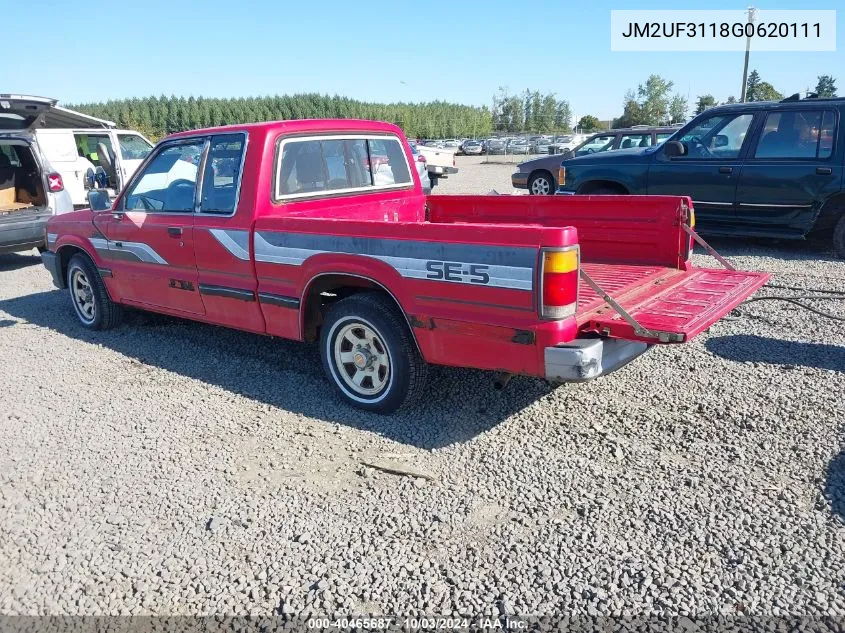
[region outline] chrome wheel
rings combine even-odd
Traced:
[[[552,188],[551,184],[547,178],[542,176],[540,176],[535,178],[532,182],[530,190],[532,194],[537,195],[548,195],[552,192]]]
[[[96,307],[93,290],[88,279],[83,270],[77,268],[72,271],[70,279],[70,290],[74,305],[80,318],[87,323],[93,322],[96,316]]]
[[[368,325],[360,322],[353,322],[342,327],[334,338],[333,351],[334,360],[337,372],[348,388],[358,395],[373,397],[383,391],[390,381],[390,359],[387,349],[378,333]]]

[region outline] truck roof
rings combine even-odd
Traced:
[[[229,133],[242,131],[255,132],[262,132],[283,131],[287,133],[326,132],[373,132],[388,132],[404,136],[401,128],[388,122],[356,119],[300,119],[298,120],[288,120],[229,125],[178,132],[168,136],[168,138],[175,138],[214,133]]]

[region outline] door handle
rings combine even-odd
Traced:
[[[182,227],[168,227],[167,232],[169,236],[177,238],[182,237],[183,231]]]
[[[826,167],[817,167],[816,170],[816,174],[821,175],[831,175],[832,173],[832,168]]]
[[[723,167],[719,167],[719,173],[724,174],[731,174],[733,170],[733,168],[728,166],[721,166]]]

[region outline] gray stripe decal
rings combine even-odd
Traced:
[[[141,242],[119,242],[98,238],[88,237],[90,242],[99,255],[111,259],[118,259],[130,261],[138,261],[163,265],[167,265],[169,263],[157,253],[153,248],[146,244]]]
[[[390,265],[406,278],[431,279],[431,274],[427,267],[428,261],[445,261],[486,266],[485,271],[489,276],[488,286],[532,291],[536,250],[531,248],[484,246],[396,240],[289,234],[273,232],[258,232],[255,237],[255,260],[265,262],[290,265],[300,265],[311,256],[323,253],[341,253],[372,257]],[[454,283],[468,283],[465,275],[459,280],[438,279]]]
[[[371,257],[389,264],[405,278],[431,279],[431,273],[426,266],[429,261],[482,265],[489,276],[488,286],[532,291],[537,249],[522,247],[505,247],[369,238],[298,234],[269,231],[255,233],[254,251],[256,261],[287,265],[302,265],[309,257],[324,253],[340,253]],[[250,233],[240,230],[208,229],[221,245],[231,254],[241,260],[249,259],[248,242]],[[454,283],[468,283],[465,273],[460,280],[438,279]]]
[[[441,261],[461,261],[469,263],[518,267],[533,267],[537,256],[536,249],[525,247],[509,247],[373,238],[345,237],[261,231],[255,235],[271,246],[304,249],[320,252],[336,252],[376,256],[388,256]]]
[[[213,229],[208,229],[212,235],[227,251],[240,260],[249,260],[249,234],[247,231],[235,230]]]

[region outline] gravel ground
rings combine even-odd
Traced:
[[[106,333],[89,333],[77,324],[66,295],[55,290],[35,255],[0,256],[0,356],[4,365],[0,416],[0,614],[365,614],[500,614],[845,614],[845,458],[844,445],[845,327],[784,303],[752,303],[739,319],[722,321],[688,345],[657,348],[607,379],[554,389],[539,381],[516,377],[504,392],[494,391],[488,373],[435,368],[428,402],[413,411],[385,419],[340,405],[327,389],[314,348],[152,315],[133,314],[126,325]],[[740,266],[773,271],[777,284],[845,290],[845,264],[806,244],[776,246],[727,241],[716,244]],[[461,172],[438,187],[438,193],[508,190],[512,167],[459,158]],[[814,305],[836,311],[842,304],[821,300]]]

